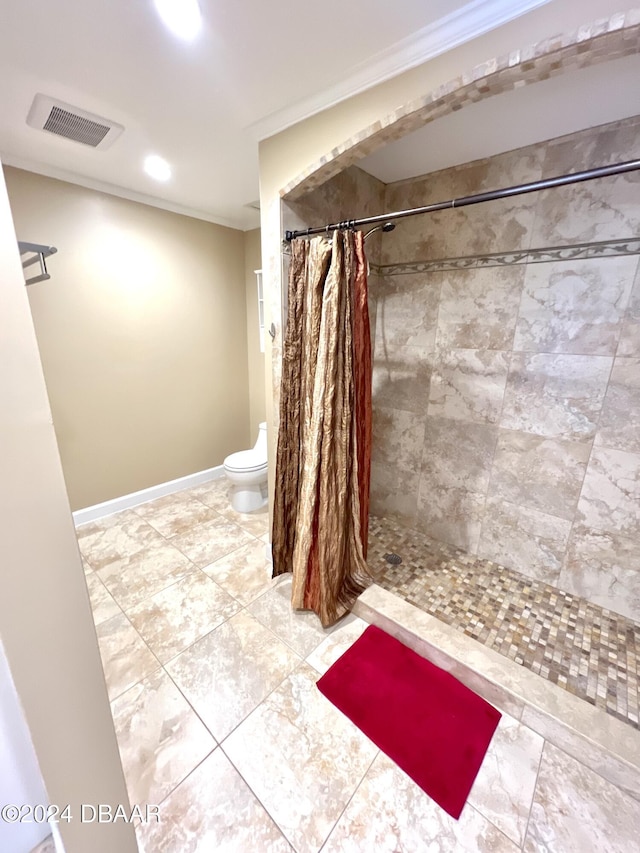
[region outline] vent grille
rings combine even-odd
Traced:
[[[100,144],[110,129],[109,127],[84,118],[54,106],[47,120],[44,125],[43,129],[61,136],[95,147]]]
[[[110,120],[41,94],[36,94],[26,122],[31,126],[88,146],[98,149],[103,149],[109,147],[125,128]]]

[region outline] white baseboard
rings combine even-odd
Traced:
[[[224,476],[224,466],[220,465],[215,467],[160,484],[89,507],[76,511],[72,515],[76,526],[105,517],[121,510],[128,509],[158,498],[220,478]]]

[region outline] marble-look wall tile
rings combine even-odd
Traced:
[[[542,850],[556,850],[565,853],[584,853],[589,850],[611,853],[627,853],[637,847],[637,829],[640,824],[640,804],[611,783],[546,741],[544,748],[524,849],[525,853],[538,853]]]
[[[377,358],[383,358],[400,347],[410,346],[419,348],[426,353],[434,351],[438,308],[442,279],[441,274],[426,274],[422,273],[397,276],[381,276],[378,281],[376,296],[376,333],[374,350]]]
[[[618,257],[586,259],[577,261],[528,265],[514,342],[514,350],[531,352],[615,355],[625,311],[628,305],[637,256]]]
[[[525,274],[525,265],[500,268],[463,270],[440,273],[443,279],[438,317],[436,344],[438,348],[457,348],[503,350],[511,349]]]
[[[640,358],[615,358],[603,406],[595,443],[606,447],[640,453]]]
[[[527,195],[495,201],[488,205],[445,210],[404,220],[395,231],[387,235],[382,245],[382,263],[388,263],[466,256],[488,252],[511,251],[529,248],[535,213],[536,199]],[[406,209],[539,179],[542,172],[543,148],[531,147],[447,169],[418,178],[389,184],[385,193],[385,210]]]
[[[375,515],[400,517],[406,520],[412,520],[415,516],[417,504],[419,481],[419,470],[409,471],[401,470],[394,464],[385,465],[377,461],[377,454],[374,448],[371,470],[370,512]]]
[[[625,356],[640,357],[640,264],[639,262],[636,274],[633,288],[624,321],[617,353],[618,356]]]
[[[373,413],[373,458],[379,463],[410,471],[415,470],[416,462],[421,455],[424,439],[424,420],[420,415],[410,412],[377,406]]]
[[[625,596],[636,597],[622,537],[640,538],[627,487],[620,458],[617,475],[598,473],[593,463],[585,486],[577,530],[612,536],[608,549],[622,548],[619,562],[608,552],[598,565],[590,544],[593,533],[575,533],[567,563],[563,551],[576,508],[590,445],[628,454],[625,465],[640,453],[640,408],[637,376],[640,371],[640,267],[632,245],[603,247],[598,241],[627,241],[638,236],[640,175],[631,173],[615,178],[406,219],[394,231],[367,241],[367,254],[372,264],[415,264],[411,272],[388,268],[386,275],[371,274],[370,289],[374,358],[374,435],[371,494],[372,512],[393,517],[471,551],[478,547],[487,493],[491,499],[483,539],[493,559],[503,558],[520,571],[545,580],[557,579],[561,565],[568,579],[578,572],[579,555],[585,555],[584,576],[571,589],[587,589],[622,608]],[[297,225],[304,226],[358,215],[413,207],[639,156],[639,117],[385,186],[356,168],[347,169],[292,206]],[[274,380],[279,382],[280,352],[276,341]],[[523,251],[540,250],[525,265]],[[445,259],[439,271],[423,265]],[[502,437],[494,459],[498,427]],[[602,500],[598,476],[605,480]]]
[[[640,623],[640,532],[633,538],[610,530],[597,530],[581,525],[574,525],[569,542],[564,566],[560,576],[559,585],[561,589],[569,591],[601,606],[623,615]]]
[[[507,430],[500,430],[491,476],[489,494],[524,507],[529,507],[571,521],[574,516],[591,449],[591,442],[582,443],[548,438],[534,434]]]
[[[490,424],[474,423],[452,419],[428,416],[426,422],[424,449],[422,454],[421,485],[423,489],[437,487],[456,488],[478,493],[485,493],[489,484],[494,452],[498,436],[498,428]]]
[[[578,517],[585,525],[596,529],[614,531],[640,539],[640,454],[600,447],[594,447],[590,459],[578,507]]]
[[[509,367],[509,353],[500,351],[456,349],[442,351],[438,356],[432,377],[428,415],[496,424],[499,420]]]
[[[417,529],[435,538],[464,549],[472,554],[476,553],[481,529],[485,499],[484,494],[472,492],[459,488],[433,487],[421,481],[415,523]]]
[[[547,437],[583,441],[593,438],[603,402],[613,359],[609,357],[580,355],[513,353],[504,401],[504,407],[500,424],[504,428],[529,432]]]
[[[399,347],[383,356],[379,352],[374,359],[372,382],[373,405],[425,414],[428,406],[430,384],[434,358],[434,354],[426,354],[419,347]]]
[[[521,572],[525,575],[557,586],[572,522],[536,510],[516,505],[491,496],[486,503],[478,552],[480,556]]]
[[[578,242],[601,241],[636,236],[640,227],[640,206],[637,201],[640,188],[640,175],[635,171],[603,180],[557,188],[540,193],[531,246],[559,245]],[[589,168],[638,158],[640,151],[639,135],[640,119],[635,119],[597,128],[590,133],[575,134],[547,144],[542,177],[551,177]]]

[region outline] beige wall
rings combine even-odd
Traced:
[[[0,636],[31,735],[50,802],[70,805],[76,820],[58,825],[67,853],[112,853],[116,850],[131,853],[137,849],[131,824],[80,824],[80,803],[128,803],[88,597],[58,452],[4,181],[0,174],[0,313],[3,322],[0,337],[0,398],[2,405],[0,424],[0,539],[2,547],[0,610]]]
[[[255,229],[244,233],[246,296],[247,340],[249,403],[250,441],[252,445],[257,435],[259,423],[265,420],[265,354],[260,351],[258,309],[257,279],[254,271],[261,269],[261,248],[260,229]]]
[[[244,235],[240,231],[185,217],[16,169],[4,169],[19,240],[55,245],[59,252],[48,263],[52,280],[28,287],[28,291],[70,502],[75,510],[220,464],[228,453],[249,445],[249,413]]]

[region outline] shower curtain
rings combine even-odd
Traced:
[[[343,616],[371,580],[366,566],[371,446],[371,346],[367,300],[367,269],[362,232],[334,232],[333,238],[293,239],[288,294],[288,323],[284,342],[272,544],[274,576],[292,571],[292,607],[316,611],[325,628]]]

